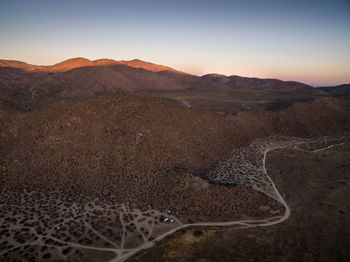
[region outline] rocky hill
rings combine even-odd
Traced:
[[[204,215],[214,217],[220,214],[230,215],[251,210],[257,205],[264,205],[271,201],[264,195],[242,186],[220,189],[193,175],[199,173],[212,165],[220,158],[228,154],[234,145],[238,145],[248,141],[239,135],[239,130],[233,129],[229,121],[211,112],[198,112],[182,107],[171,105],[160,100],[124,96],[94,99],[73,103],[60,102],[44,108],[23,114],[13,114],[1,125],[0,148],[0,184],[4,187],[16,187],[26,185],[35,188],[52,188],[82,192],[94,193],[101,192],[107,195],[110,191],[117,195],[119,201],[125,202],[132,201],[140,206],[151,202],[159,208],[171,207],[189,215],[201,209]],[[212,201],[214,205],[205,205],[200,201]],[[244,210],[238,207],[243,200],[246,204]],[[212,195],[219,197],[222,201],[216,201]],[[224,202],[228,205],[216,205]]]
[[[39,110],[26,113],[17,113],[7,116],[1,123],[1,144],[0,148],[2,179],[8,174],[23,176],[31,183],[35,181],[45,184],[49,181],[58,185],[81,184],[87,187],[113,187],[119,180],[128,183],[148,183],[145,180],[148,175],[166,170],[186,170],[196,175],[209,168],[218,160],[226,155],[235,147],[250,143],[253,139],[273,135],[301,136],[305,137],[325,135],[340,134],[350,130],[350,122],[349,118],[350,104],[348,100],[325,98],[309,103],[297,103],[288,109],[275,112],[261,111],[243,111],[234,116],[223,117],[209,111],[197,111],[169,104],[161,100],[127,96],[118,96],[107,98],[89,99],[81,102],[73,103],[59,102]],[[136,190],[130,184],[130,190]]]
[[[3,188],[16,188],[25,185],[30,187],[48,189],[52,188],[92,194],[100,192],[107,195],[111,192],[118,195],[118,201],[133,201],[139,205],[145,205],[150,202],[159,208],[170,207],[175,208],[188,215],[202,215],[213,218],[232,216],[246,214],[263,217],[264,213],[258,213],[257,206],[268,205],[279,210],[278,204],[263,194],[241,185],[218,187],[206,180],[204,174],[236,147],[248,145],[253,139],[276,135],[301,136],[305,137],[338,134],[342,134],[350,131],[350,100],[325,98],[307,103],[297,103],[288,109],[275,112],[263,111],[243,111],[234,116],[224,117],[210,111],[199,111],[167,103],[162,100],[129,96],[110,97],[89,99],[78,102],[58,102],[44,108],[25,113],[14,113],[7,116],[0,122],[0,183]]]
[[[239,112],[233,118],[234,123],[238,121],[243,128],[253,137],[268,136],[277,134],[279,135],[303,137],[315,137],[329,135],[342,134],[350,130],[350,121],[349,117],[350,109],[350,99],[346,98],[342,99],[325,98],[321,98],[311,102],[297,102],[285,110],[271,111],[256,111],[250,110]]]

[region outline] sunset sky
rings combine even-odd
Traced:
[[[213,72],[228,75],[235,75],[278,78],[286,80],[295,80],[317,85],[350,83],[350,0],[299,0],[289,1],[285,0],[199,1],[184,1],[122,0],[93,1],[85,0],[35,1],[1,0],[0,5],[0,59],[20,60],[33,64],[53,64],[72,57],[84,57],[90,59],[109,58],[117,60],[128,60],[136,58],[170,66],[180,70],[199,75]]]

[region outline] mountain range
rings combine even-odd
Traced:
[[[185,105],[200,109],[207,109],[222,113],[235,113],[241,110],[250,109],[273,109],[288,106],[297,101],[309,101],[320,97],[333,95],[328,89],[322,88],[316,89],[309,85],[294,81],[284,81],[276,79],[265,79],[236,76],[227,76],[216,74],[208,74],[200,77],[182,72],[169,67],[136,59],[128,61],[119,61],[108,59],[101,59],[92,61],[84,58],[72,58],[57,64],[48,66],[38,65],[32,65],[24,62],[11,60],[0,60],[0,110],[11,111],[28,111],[39,108],[60,100],[77,100],[89,97],[129,94],[143,96],[160,97],[174,103]]]
[[[92,61],[81,57],[76,58],[72,58],[56,64],[47,66],[41,65],[34,65],[19,61],[13,60],[0,60],[0,66],[4,67],[8,67],[19,68],[28,71],[36,71],[55,72],[59,72],[68,71],[72,69],[80,67],[95,66],[125,65],[135,68],[141,68],[145,69],[149,71],[157,72],[162,71],[169,71],[186,74],[166,66],[160,65],[155,64],[137,59],[132,60],[128,61],[118,61],[110,59],[100,59]]]

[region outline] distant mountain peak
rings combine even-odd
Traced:
[[[206,74],[202,76],[202,78],[211,77],[228,77],[226,75],[215,73],[208,73],[210,74]]]
[[[138,59],[134,59],[130,60],[130,62],[145,62],[145,61]]]
[[[83,57],[74,57],[76,58],[71,58],[64,61],[62,62],[77,61],[86,61],[90,62],[92,61],[88,59]]]
[[[182,74],[186,74],[186,73],[173,69],[173,68],[148,62],[138,59],[117,61],[112,59],[103,58],[92,61],[83,57],[76,57],[68,59],[56,64],[47,66],[42,66],[27,64],[28,63],[12,60],[0,60],[0,67],[11,67],[18,68],[22,69],[26,71],[36,71],[57,72],[68,71],[78,67],[95,66],[125,65],[130,67],[139,68],[154,72],[169,71]]]

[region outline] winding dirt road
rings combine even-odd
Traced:
[[[191,227],[201,227],[205,226],[209,227],[216,226],[233,226],[238,225],[238,229],[257,227],[263,227],[275,225],[283,222],[288,219],[291,213],[290,208],[277,189],[277,187],[268,174],[266,168],[266,159],[267,153],[273,150],[289,147],[291,146],[290,144],[284,146],[269,148],[264,151],[263,164],[263,171],[271,183],[276,194],[276,200],[280,202],[285,208],[285,214],[281,217],[282,216],[277,216],[265,219],[231,221],[227,222],[205,222],[189,224],[183,224],[159,236],[152,241],[146,243],[132,250],[128,250],[128,252],[114,259],[110,260],[110,262],[117,262],[124,261],[128,258],[134,255],[140,251],[151,247],[157,242],[174,233],[179,230]]]
[[[282,223],[288,219],[291,213],[291,209],[290,208],[278,190],[275,184],[270,177],[267,172],[266,167],[266,158],[268,153],[274,150],[286,148],[292,148],[306,152],[312,153],[316,153],[324,150],[332,148],[339,145],[344,145],[344,143],[340,143],[334,144],[311,151],[299,149],[298,146],[308,142],[296,142],[285,145],[273,147],[266,149],[263,153],[263,171],[266,176],[271,183],[276,195],[275,199],[282,204],[285,208],[285,212],[283,216],[277,216],[265,219],[248,220],[244,220],[224,222],[205,222],[189,224],[183,224],[159,236],[152,241],[149,242],[132,250],[130,250],[125,254],[109,261],[111,262],[117,262],[124,261],[128,258],[134,255],[140,251],[151,247],[157,242],[174,233],[179,230],[191,227],[201,227],[205,226],[210,227],[214,226],[218,227],[230,226],[234,226],[238,225],[237,229],[251,228],[256,227],[264,227],[276,225]]]

